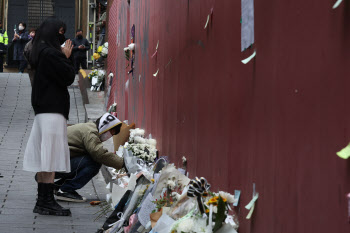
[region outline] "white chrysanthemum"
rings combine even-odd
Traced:
[[[104,44],[105,45],[103,46],[108,48],[108,42],[105,42]]]
[[[228,201],[226,202],[231,204],[234,203],[234,195],[232,195],[229,193],[221,191],[219,191],[219,195],[223,198],[224,198]]]
[[[146,139],[145,139],[140,136],[135,136],[134,138],[134,142],[137,143],[142,144],[146,143]]]
[[[156,143],[157,143],[155,139],[148,139],[147,142],[148,144],[154,147],[156,147]]]
[[[185,156],[183,156],[182,159],[182,163],[185,163],[187,160]]]
[[[168,180],[166,184],[168,188],[172,190],[173,189],[174,189],[176,185],[175,181],[171,180]]]
[[[104,47],[103,47],[101,52],[102,53],[100,54],[104,56],[108,54],[108,48]]]
[[[178,227],[177,232],[193,232],[193,226],[195,225],[195,221],[191,218],[189,218],[184,220],[180,223]]]

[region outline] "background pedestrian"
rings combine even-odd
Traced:
[[[27,62],[23,54],[25,45],[26,45],[29,40],[29,35],[27,31],[26,30],[26,25],[24,22],[20,22],[18,26],[18,30],[15,29],[14,37],[13,39],[14,47],[13,60],[16,61],[17,61],[19,69],[19,73],[23,73],[27,65]]]
[[[86,53],[89,49],[90,48],[90,44],[88,40],[83,37],[83,31],[80,29],[79,28],[76,32],[76,38],[72,41],[74,48],[73,46],[73,51],[75,67],[75,72],[77,75],[81,65],[82,69],[87,69],[87,57]]]

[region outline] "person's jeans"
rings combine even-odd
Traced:
[[[25,69],[27,66],[27,61],[25,60],[20,60],[19,62],[18,60],[19,66],[19,72],[23,73]]]
[[[55,172],[55,179],[60,179],[54,183],[60,187],[61,191],[66,192],[71,192],[81,188],[85,186],[94,176],[98,174],[101,164],[96,162],[89,156],[83,156],[79,157],[74,157],[70,159],[71,165],[71,173],[65,173]]]
[[[0,53],[0,72],[3,72],[3,67],[4,63],[3,65],[4,61],[4,54]]]
[[[81,64],[82,69],[87,69],[87,64],[86,57],[84,57],[76,56],[75,58],[74,56],[75,70],[76,74],[78,74],[80,67]]]

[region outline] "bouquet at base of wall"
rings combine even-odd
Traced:
[[[95,69],[91,71],[88,76],[91,81],[91,91],[100,91],[102,86],[104,82],[105,75],[105,71],[103,70],[99,70]]]
[[[120,210],[114,223],[109,222],[107,226],[110,227],[106,232],[113,233],[117,232],[170,233],[237,233],[238,225],[238,221],[231,208],[232,205],[235,201],[234,195],[223,191],[213,192],[210,189],[211,186],[204,177],[191,179],[184,175],[184,169],[177,168],[166,159],[160,158],[155,162],[151,162],[152,157],[142,157],[141,153],[145,153],[147,147],[143,148],[137,148],[141,145],[147,144],[156,150],[156,141],[149,137],[149,139],[144,138],[145,131],[137,128],[129,131],[130,135],[127,142],[117,150],[117,156],[123,156],[128,175],[130,175],[130,179],[124,174],[115,174],[116,182],[112,192],[112,197],[113,205],[118,209],[122,202],[123,197],[128,190],[133,190],[126,205]],[[138,150],[143,150],[140,154]]]

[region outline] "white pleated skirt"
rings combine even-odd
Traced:
[[[33,125],[26,149],[24,155],[23,170],[34,172],[70,172],[70,155],[67,137],[67,121],[63,115],[55,113],[42,113],[35,116]]]

